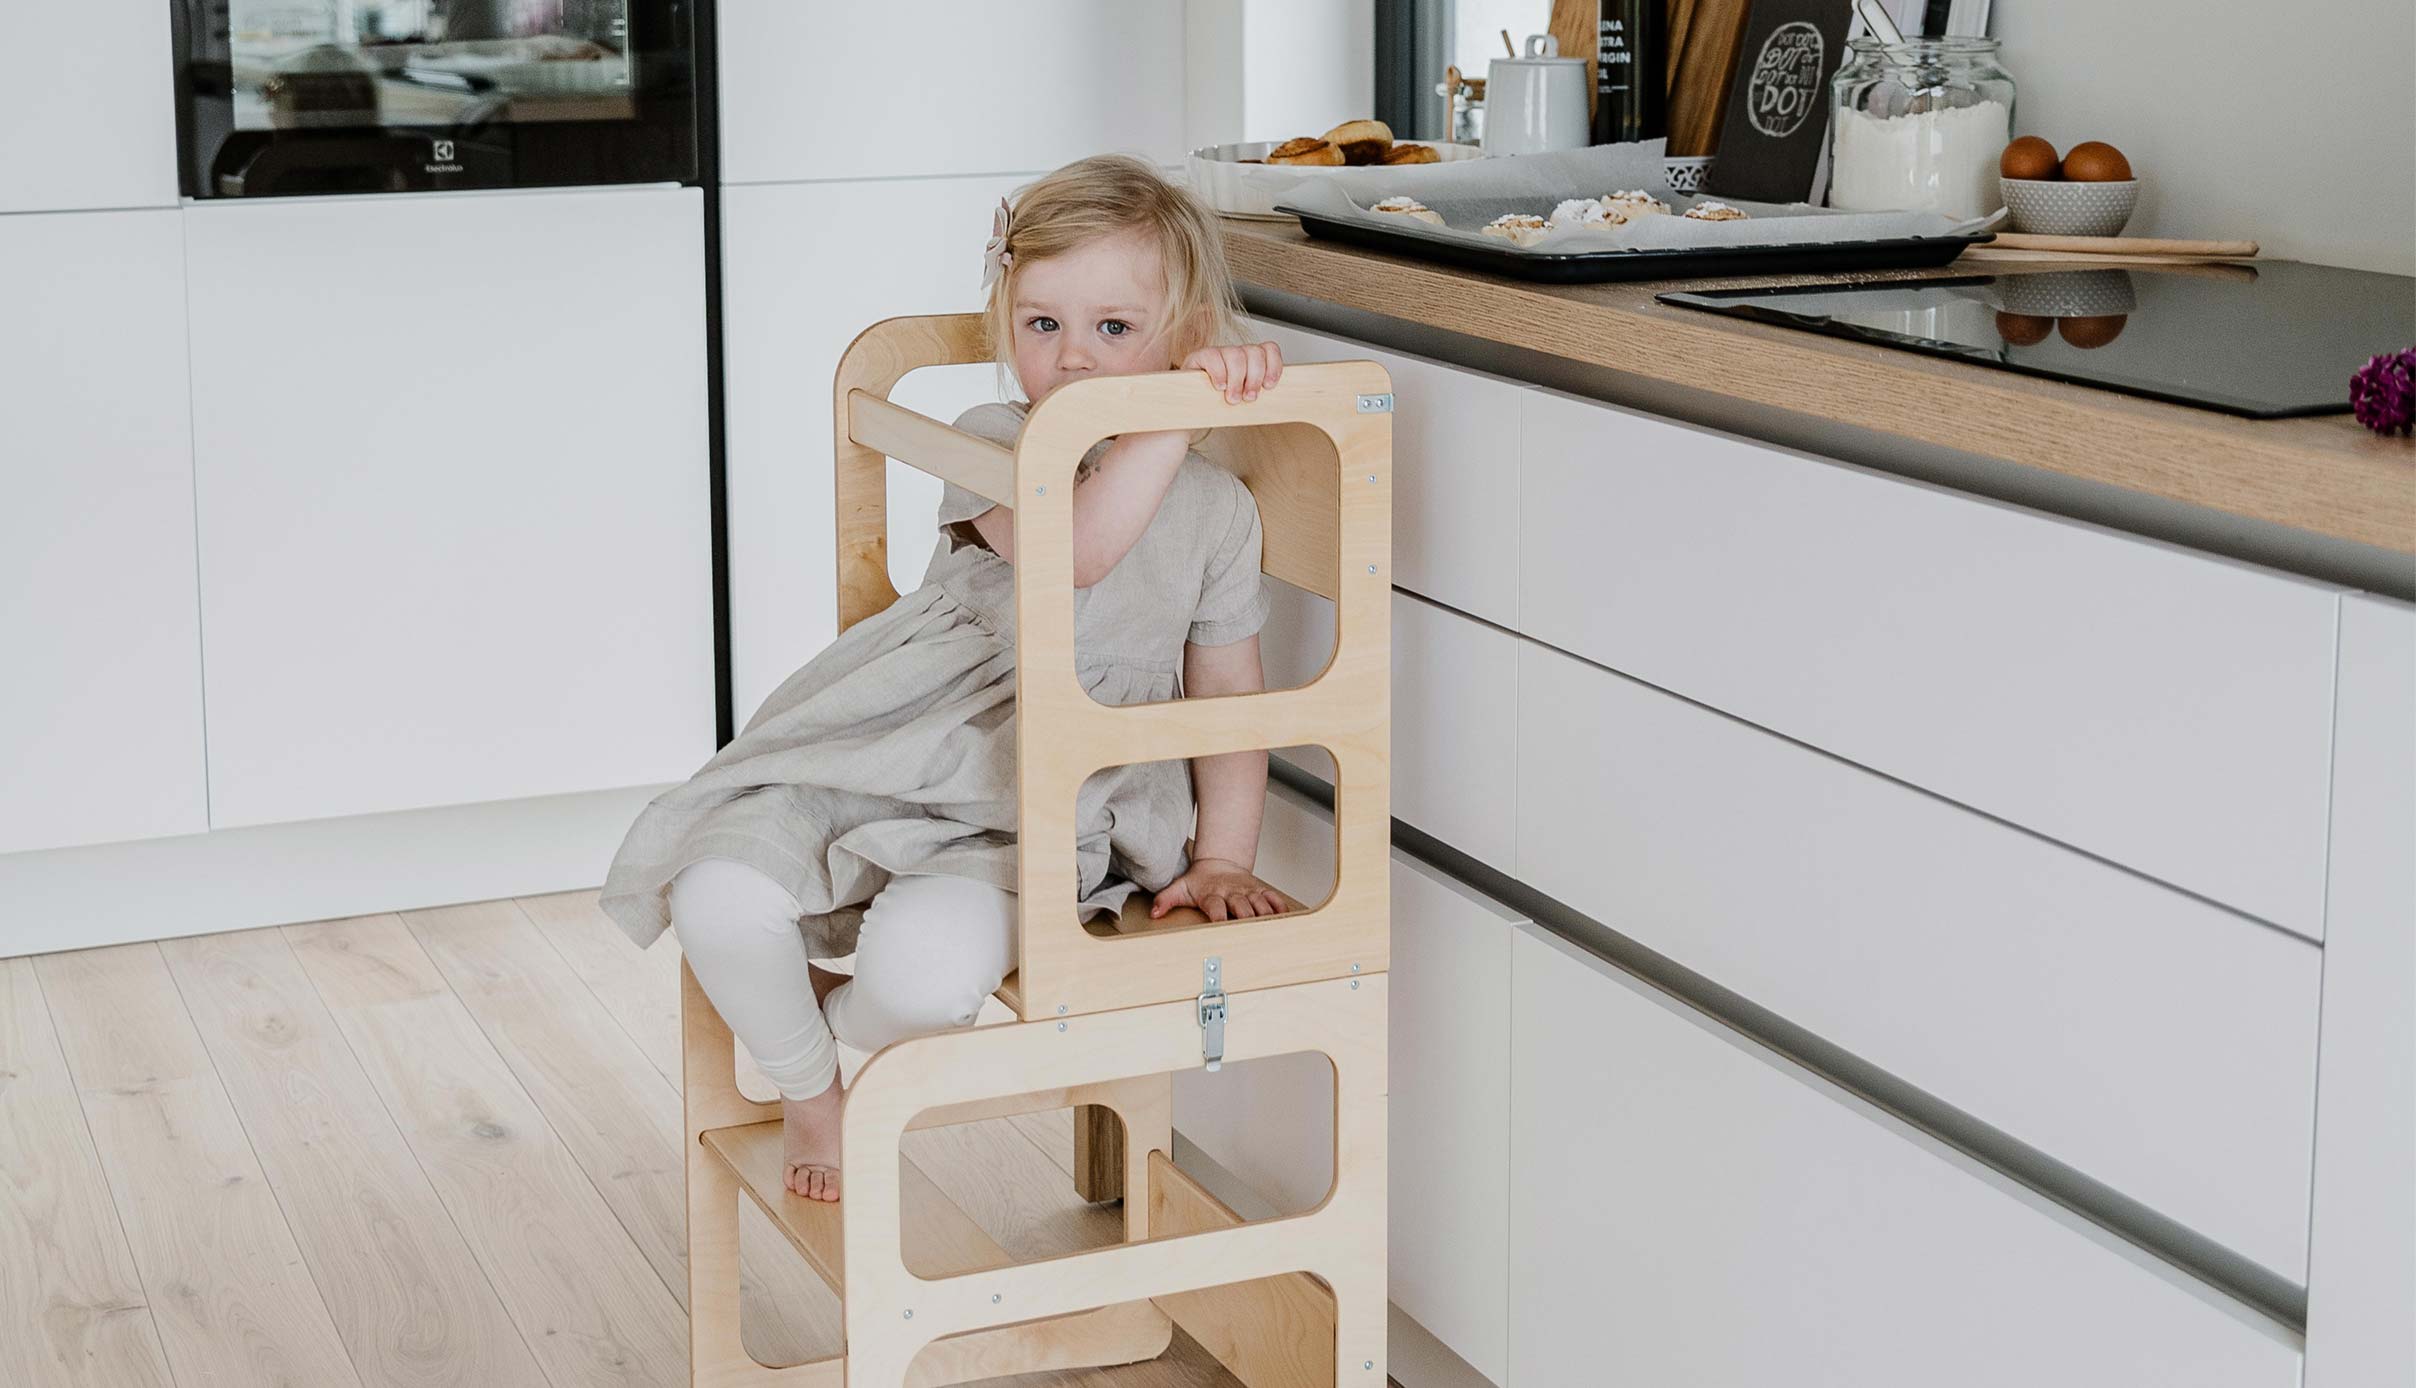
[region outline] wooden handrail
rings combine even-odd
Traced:
[[[937,420],[860,389],[847,392],[849,440],[973,492],[1002,506],[1012,507],[1015,483],[1014,453],[1011,449],[953,428]]]

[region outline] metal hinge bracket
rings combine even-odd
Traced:
[[[1394,408],[1394,396],[1390,392],[1380,394],[1360,394],[1356,396],[1356,407],[1358,413],[1392,413]]]
[[[1224,1056],[1227,1001],[1221,980],[1221,957],[1208,957],[1203,964],[1203,988],[1197,1000],[1199,1022],[1202,1029],[1202,1050],[1205,1067],[1210,1072],[1219,1071]]]

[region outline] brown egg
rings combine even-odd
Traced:
[[[1995,315],[1996,327],[2002,338],[2010,345],[2023,346],[2034,345],[2046,339],[2055,329],[2054,319],[2042,316],[2001,311]]]
[[[2127,324],[2127,315],[2116,314],[2096,316],[2057,319],[2057,329],[2064,340],[2074,347],[2087,350],[2103,347],[2118,339]]]
[[[2053,146],[2041,137],[2025,136],[2011,142],[2001,154],[2000,171],[2003,177],[2022,180],[2050,180],[2058,177],[2059,159]]]
[[[2105,182],[2130,180],[2134,176],[2131,166],[2121,151],[2108,144],[2092,141],[2075,146],[2063,159],[2060,172],[2065,180],[2080,182]]]

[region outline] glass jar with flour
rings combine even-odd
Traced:
[[[1855,210],[1933,210],[1959,219],[1983,217],[2002,208],[1998,164],[2012,127],[2016,80],[1998,61],[1998,40],[1960,37],[1914,39],[1888,46],[1866,36],[1851,41],[1849,58],[1832,82],[1830,206]]]

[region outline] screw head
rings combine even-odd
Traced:
[[[1355,974],[1361,972],[1362,965],[1354,962],[1351,966],[1351,972]]]
[[[1035,494],[1045,496],[1046,492],[1046,485],[1038,485],[1035,489]]]
[[[1068,1031],[1068,1023],[1061,1021],[1056,1024],[1056,1030],[1062,1033]]]
[[[990,1299],[993,1304],[999,1304],[1002,1299],[1002,1295],[994,1293]]]
[[[1368,474],[1366,477],[1366,481],[1371,484],[1375,483],[1378,479],[1376,474]]]
[[[910,1321],[913,1317],[914,1313],[910,1308],[903,1311],[903,1318]]]
[[[1377,566],[1373,564],[1369,564],[1366,569],[1367,573],[1372,575],[1377,573]]]
[[[1349,982],[1350,990],[1359,990],[1360,984],[1358,980],[1354,979]]]
[[[1367,1360],[1363,1362],[1363,1370],[1373,1370],[1373,1360]]]

